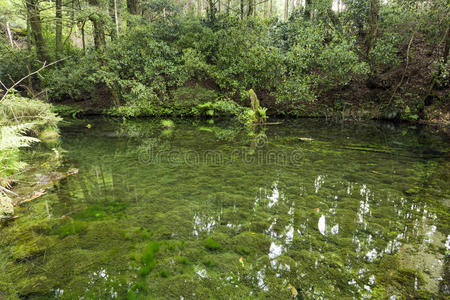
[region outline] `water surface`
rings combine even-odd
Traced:
[[[92,119],[73,122],[63,127],[60,144],[33,149],[35,156],[56,148],[64,158],[63,170],[78,168],[79,173],[62,181],[45,196],[18,211],[21,217],[1,230],[0,259],[0,296],[33,299],[61,298],[66,299],[287,299],[297,292],[297,299],[342,299],[381,298],[394,295],[402,297],[449,296],[449,189],[450,161],[448,136],[425,128],[376,122],[360,123],[328,123],[323,120],[304,120],[286,121],[281,125],[250,129],[224,122],[185,121],[176,123],[174,128],[164,130],[158,120],[118,121]]]

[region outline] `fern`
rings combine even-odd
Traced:
[[[0,177],[4,178],[20,170],[27,165],[19,160],[19,149],[25,147],[29,147],[33,143],[39,141],[38,139],[22,135],[34,125],[30,123],[13,126],[3,126],[0,131]]]
[[[33,123],[32,128],[27,128],[37,131],[50,127],[56,130],[58,122],[62,120],[52,111],[52,105],[48,103],[45,103],[39,100],[34,100],[26,98],[8,95],[0,105],[0,125],[9,125],[27,123]]]
[[[24,147],[29,147],[32,143],[40,141],[36,138],[30,137],[24,135],[36,125],[32,123],[25,123],[21,124],[12,126],[3,126],[0,131],[0,151],[8,150],[12,150]]]
[[[34,143],[40,140],[29,135],[30,134],[38,135],[39,132],[48,128],[56,128],[57,124],[61,119],[56,114],[51,111],[52,105],[38,100],[33,100],[25,98],[8,95],[0,105],[0,186],[2,186],[2,179],[5,179],[26,166],[26,163],[20,161],[20,149],[28,147]]]

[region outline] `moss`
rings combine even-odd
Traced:
[[[74,215],[75,218],[82,219],[99,219],[107,217],[118,213],[122,211],[127,207],[126,203],[118,201],[110,201],[112,202],[107,202],[101,205],[92,205],[85,209],[85,210]]]
[[[203,263],[205,266],[210,268],[214,266],[215,264],[213,260],[211,259],[205,259],[203,262]]]
[[[270,242],[266,235],[261,233],[251,232],[244,232],[232,238],[231,242],[233,246],[234,251],[242,255],[258,254],[262,252],[268,252],[270,246]]]
[[[77,161],[81,172],[49,192],[46,197],[16,209],[21,218],[2,229],[0,240],[0,269],[8,270],[7,274],[0,274],[0,289],[21,296],[49,298],[55,295],[51,288],[64,287],[66,297],[100,299],[110,297],[103,289],[114,285],[97,279],[90,281],[93,273],[105,269],[110,280],[122,284],[118,290],[118,298],[135,297],[142,299],[164,298],[235,299],[290,298],[291,293],[286,284],[294,286],[305,298],[350,299],[363,297],[364,287],[373,273],[376,277],[375,295],[405,295],[418,298],[424,295],[429,274],[403,262],[395,255],[385,253],[372,263],[363,258],[370,249],[384,250],[393,239],[401,243],[422,241],[421,231],[411,225],[422,220],[424,205],[428,211],[426,222],[436,226],[437,231],[446,232],[445,214],[440,203],[445,191],[433,184],[413,197],[404,197],[403,190],[419,185],[414,178],[393,174],[392,170],[410,164],[407,173],[427,166],[411,163],[416,157],[394,156],[394,160],[381,153],[339,150],[327,156],[321,151],[323,147],[334,148],[342,137],[331,135],[329,145],[304,144],[303,153],[311,162],[301,168],[290,166],[247,163],[237,161],[216,166],[198,164],[194,166],[176,165],[141,166],[133,151],[143,138],[159,134],[161,127],[158,120],[151,126],[133,127],[114,138],[96,135],[99,131],[110,129],[94,122],[89,136],[79,137],[75,134],[64,140],[69,161]],[[170,145],[174,151],[217,149],[227,154],[235,150],[247,149],[251,140],[246,133],[236,130],[232,139],[224,140],[210,133],[202,133],[202,139],[198,140],[198,126],[178,125],[171,135]],[[298,120],[305,128],[294,124],[267,129],[268,150],[295,149],[296,136],[284,142],[277,141],[274,135],[289,135],[292,131],[301,136],[311,130],[310,136],[320,140],[320,130]],[[268,257],[272,241],[283,246],[282,254],[275,259]],[[416,261],[425,261],[429,258],[414,247],[402,261],[413,255]],[[359,220],[366,194],[362,193],[363,185],[369,197],[368,213],[363,215],[364,225]],[[13,252],[19,244],[30,246],[32,251],[21,250],[23,259],[15,260]],[[327,233],[324,237],[317,229],[320,216],[326,216]],[[415,290],[410,290],[415,275],[422,276],[424,283]],[[314,183],[319,174],[327,174],[317,193]],[[425,253],[446,251],[440,246],[426,246]],[[370,173],[374,169],[393,178],[386,184],[379,174]],[[352,131],[340,127],[345,144]],[[329,229],[339,223],[339,232],[333,236]],[[206,246],[208,239],[220,245],[211,249]],[[159,243],[159,250],[150,250],[151,241]],[[35,288],[27,284],[28,277],[37,284]],[[27,244],[37,237],[42,244]],[[397,237],[407,229],[404,240]],[[294,229],[292,242],[289,236],[292,225]],[[432,240],[443,239],[436,232]],[[330,125],[324,138],[334,130]],[[44,284],[48,286],[47,292],[40,292]],[[215,126],[228,128],[219,121]],[[46,201],[51,213],[49,218],[46,208]],[[354,279],[358,286],[348,285]],[[278,195],[273,189],[276,180]],[[323,160],[318,166],[312,162]],[[374,164],[367,167],[367,160]]]
[[[169,275],[167,270],[165,269],[164,269],[160,271],[160,276],[163,278],[167,278],[168,276]]]
[[[144,277],[150,273],[154,268],[156,265],[155,255],[159,250],[160,246],[160,242],[150,242],[142,255],[141,260],[141,268],[139,272],[139,275]]]
[[[38,236],[31,233],[24,233],[21,237],[21,242],[12,247],[11,252],[13,258],[18,261],[22,261],[27,260],[43,255],[47,249],[55,243],[55,239],[51,237],[45,236]]]
[[[213,239],[211,238],[209,238],[205,240],[203,244],[207,249],[212,251],[219,250],[221,248],[221,244]]]
[[[71,235],[78,234],[82,232],[86,229],[87,225],[80,221],[75,221],[71,220],[71,221],[64,225],[58,228],[57,227],[56,233],[62,238]]]
[[[189,265],[190,263],[189,259],[186,257],[178,257],[177,259],[178,263],[182,264],[183,265]]]
[[[57,130],[53,129],[45,129],[39,133],[39,139],[45,142],[50,142],[54,141],[59,138],[59,134]]]

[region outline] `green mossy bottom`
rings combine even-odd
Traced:
[[[444,298],[448,296],[448,238],[450,212],[445,200],[449,193],[449,143],[446,137],[426,130],[376,122],[332,125],[313,120],[297,121],[255,130],[221,122],[207,123],[196,121],[177,122],[166,135],[160,120],[114,122],[92,119],[74,121],[61,130],[61,146],[66,152],[64,165],[79,168],[78,174],[66,178],[44,196],[17,209],[18,220],[2,225],[0,239],[0,269],[7,272],[0,272],[0,298],[61,299],[289,299],[298,292],[297,299],[384,299],[395,295],[398,299],[415,298]],[[26,180],[40,177],[32,174]]]

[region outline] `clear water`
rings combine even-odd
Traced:
[[[349,299],[398,297],[444,297],[449,295],[450,197],[449,180],[450,161],[448,136],[426,129],[388,123],[328,123],[323,120],[296,120],[252,130],[224,122],[178,122],[173,129],[163,129],[158,120],[117,122],[97,119],[74,122],[62,128],[60,144],[33,149],[35,156],[56,146],[65,159],[61,170],[78,167],[79,173],[62,181],[46,195],[18,210],[20,218],[1,229],[0,248],[0,298],[125,299],[289,299],[297,293],[297,299]]]

